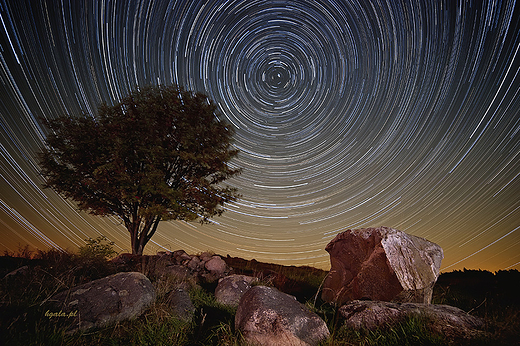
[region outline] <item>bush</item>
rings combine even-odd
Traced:
[[[118,253],[113,249],[115,243],[110,241],[104,236],[100,236],[95,239],[91,238],[86,239],[86,245],[79,248],[79,255],[82,257],[96,259],[109,259]]]

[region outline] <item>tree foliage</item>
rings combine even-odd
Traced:
[[[176,86],[157,86],[134,91],[113,107],[103,103],[95,116],[84,114],[78,117],[63,116],[50,120],[44,120],[45,125],[51,130],[46,139],[47,146],[40,154],[40,163],[47,187],[52,188],[60,194],[77,202],[80,209],[101,216],[113,215],[120,218],[130,233],[133,254],[141,254],[145,245],[154,234],[161,220],[197,220],[207,222],[210,218],[223,212],[222,205],[239,198],[236,189],[220,185],[223,181],[240,173],[240,169],[234,168],[228,162],[239,153],[231,145],[234,130],[220,118],[215,105],[205,95],[186,91]]]

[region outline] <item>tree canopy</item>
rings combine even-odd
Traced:
[[[102,103],[96,115],[65,116],[43,121],[50,131],[46,139],[47,146],[40,154],[40,165],[46,182],[45,187],[50,187],[66,198],[76,201],[80,210],[103,216],[113,215],[120,218],[131,235],[132,254],[142,254],[144,247],[154,234],[161,220],[180,220],[208,222],[210,218],[223,212],[221,206],[238,198],[236,189],[220,185],[223,181],[240,173],[240,169],[232,167],[229,161],[239,153],[232,146],[233,129],[220,116],[214,103],[201,93],[192,93],[175,86],[156,86],[134,91],[113,107]]]

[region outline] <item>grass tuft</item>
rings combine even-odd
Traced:
[[[70,335],[46,317],[43,303],[55,293],[115,273],[118,269],[108,261],[111,251],[102,244],[106,240],[100,239],[87,243],[91,250],[78,253],[54,250],[32,252],[28,247],[20,247],[18,254],[8,253],[0,259],[0,344],[11,345],[165,345],[241,345],[245,343],[243,336],[234,327],[235,308],[219,304],[213,294],[216,283],[199,286],[195,281],[167,275],[150,277],[158,298],[140,317],[105,328]],[[327,272],[308,267],[288,267],[227,257],[226,261],[237,273],[259,277],[263,284],[268,284],[295,296],[311,310],[324,319],[331,333],[331,337],[320,345],[428,345],[465,344],[450,339],[429,329],[427,320],[411,316],[395,325],[373,330],[355,330],[344,327],[338,313],[338,307],[324,303],[320,298],[320,289]],[[518,270],[493,273],[478,271],[465,271],[442,274],[434,290],[434,303],[454,305],[485,319],[487,323],[486,331],[466,344],[474,345],[517,345],[520,326],[520,300],[516,291],[520,280]],[[180,285],[187,289],[195,309],[192,320],[184,321],[177,318],[171,310],[170,292]],[[142,263],[141,272],[155,272],[160,263]],[[20,267],[19,274],[5,275]]]
[[[324,346],[333,346],[351,345],[398,346],[427,345],[425,346],[446,345],[446,341],[442,336],[435,333],[428,329],[426,321],[415,317],[410,317],[393,326],[389,326],[385,328],[380,328],[373,330],[359,330],[338,326],[333,332],[332,336],[325,342],[320,345]]]

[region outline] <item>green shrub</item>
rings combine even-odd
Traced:
[[[94,239],[92,238],[85,239],[87,245],[79,247],[79,256],[87,258],[108,259],[112,257],[117,254],[113,247],[115,243],[110,241],[104,236],[100,236]]]

